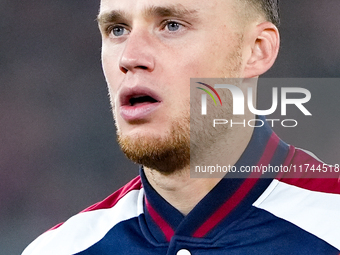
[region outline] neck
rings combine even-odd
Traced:
[[[165,175],[155,170],[144,168],[145,174],[151,186],[169,203],[178,210],[184,215],[187,215],[198,203],[198,202],[221,180],[217,178],[213,179],[206,179],[190,178],[190,169],[188,166],[188,169],[184,169],[175,173],[169,175]]]
[[[215,187],[222,178],[190,178],[190,165],[185,168],[174,172],[170,174],[166,174],[149,168],[144,167],[145,174],[150,184],[164,199],[178,210],[184,215],[186,215]],[[228,165],[234,165],[243,153],[251,138],[254,129],[249,127],[245,128],[235,129],[229,132],[225,139],[219,139],[211,148],[209,155],[213,155],[217,160],[222,159]],[[203,162],[205,153],[202,150],[201,158]]]

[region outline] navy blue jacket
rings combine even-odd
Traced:
[[[317,178],[305,178],[305,170],[291,178],[276,174],[274,178],[259,178],[253,174],[252,178],[225,178],[209,193],[199,203],[188,215],[184,216],[161,197],[149,184],[141,167],[140,175],[125,186],[104,200],[90,207],[61,224],[43,234],[27,247],[22,255],[69,255],[73,254],[84,255],[107,255],[111,254],[128,255],[156,255],[160,254],[169,255],[212,255],[217,254],[240,255],[284,255],[288,254],[307,255],[340,255],[340,183],[338,178],[321,179]],[[262,165],[297,167],[307,164],[323,167],[326,165],[309,153],[288,145],[279,139],[268,126],[256,128],[247,148],[235,166],[239,169],[243,166]]]

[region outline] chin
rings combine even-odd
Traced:
[[[117,132],[118,138],[118,142],[122,150],[129,159],[136,163],[144,165],[146,167],[156,170],[160,172],[169,174],[186,167],[190,165],[190,122],[189,118],[184,118],[180,121],[173,121],[171,125],[170,131],[166,132],[163,136],[158,128],[150,126],[141,127],[127,133]]]

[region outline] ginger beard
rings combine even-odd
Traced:
[[[182,114],[185,115],[180,119],[173,120],[170,128],[170,132],[167,133],[165,137],[162,137],[154,135],[138,135],[132,136],[122,135],[121,132],[117,132],[118,142],[122,150],[128,158],[136,163],[141,164],[151,169],[153,169],[166,174],[167,172],[169,174],[177,170],[184,168],[190,164],[190,115],[189,110]]]
[[[171,174],[190,167],[190,144],[195,146],[195,158],[199,158],[201,153],[204,153],[204,148],[209,147],[220,137],[226,135],[223,129],[218,135],[213,130],[207,138],[207,128],[211,123],[204,123],[200,126],[190,130],[190,98],[186,102],[182,102],[183,109],[181,118],[174,118],[171,122],[170,131],[163,137],[155,135],[135,135],[131,136],[125,135],[120,132],[116,120],[117,136],[118,142],[122,150],[129,159],[138,164],[141,164],[146,167],[160,172],[164,174]],[[221,67],[220,77],[240,77],[241,73],[242,59],[242,51],[243,35],[237,34],[235,40],[238,42],[234,44],[234,48],[226,58],[226,62],[225,66]],[[111,94],[111,103],[114,113],[114,98]],[[231,107],[226,112],[229,116],[231,113]]]

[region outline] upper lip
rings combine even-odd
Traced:
[[[120,106],[127,106],[131,105],[130,100],[131,98],[135,98],[144,96],[148,96],[152,98],[158,102],[162,102],[161,98],[156,92],[149,88],[144,86],[141,86],[137,85],[139,86],[129,87],[123,87],[119,94],[119,98]]]

